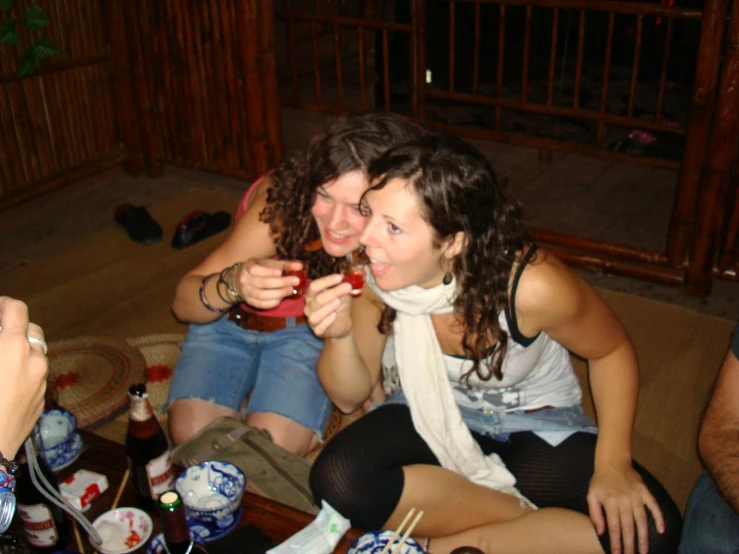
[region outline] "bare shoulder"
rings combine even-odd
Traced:
[[[276,254],[275,243],[270,230],[270,225],[261,220],[260,215],[266,205],[267,191],[271,182],[271,176],[266,176],[249,197],[249,203],[246,210],[238,221],[234,225],[225,241],[209,254],[203,262],[190,272],[199,274],[219,271],[224,267],[253,258],[269,258]]]
[[[516,290],[515,303],[516,310],[522,314],[534,314],[544,311],[548,312],[554,309],[566,309],[574,307],[585,292],[592,289],[582,278],[552,253],[540,247],[534,257],[524,268]],[[514,264],[513,273],[518,267]]]
[[[361,295],[352,301],[352,318],[356,321],[362,324],[368,324],[376,326],[379,322],[379,317],[384,310],[385,304],[369,286],[365,285]]]
[[[521,331],[528,336],[532,336],[542,330],[547,330],[564,322],[578,317],[584,312],[597,305],[602,309],[607,309],[595,290],[579,275],[553,254],[545,249],[539,248],[533,260],[528,263],[522,273],[517,287],[514,306]],[[512,269],[515,273],[516,266]]]

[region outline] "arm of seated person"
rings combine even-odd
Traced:
[[[377,399],[377,388],[381,381],[381,367],[382,355],[387,338],[377,327],[382,314],[383,304],[366,285],[361,296],[351,299],[351,329],[348,334],[335,338],[326,338],[318,363],[318,375],[330,399],[343,413],[350,413],[364,406],[367,401]]]
[[[268,224],[260,220],[260,215],[266,205],[267,192],[271,182],[270,177],[266,177],[253,193],[247,210],[235,225],[226,240],[205,258],[201,263],[186,274],[178,284],[172,306],[172,311],[179,321],[193,323],[207,323],[215,320],[222,314],[217,311],[210,310],[201,302],[199,290],[205,276],[215,275],[206,281],[203,293],[209,305],[216,310],[226,310],[231,306],[219,296],[217,288],[218,274],[224,269],[238,262],[247,262],[250,267],[239,268],[243,272],[260,273],[262,279],[283,280],[279,268],[270,266],[270,261],[260,261],[272,257],[276,254],[276,247]],[[271,302],[275,305],[279,304],[284,296],[289,295],[292,291],[290,286],[279,287],[279,282],[274,295],[285,294]],[[256,308],[266,308],[275,306],[260,305]]]
[[[732,350],[729,350],[721,368],[715,389],[708,405],[699,436],[699,450],[709,472],[715,480],[720,490],[735,511],[739,513],[739,400],[739,360]],[[735,332],[735,340],[739,333],[739,326]]]

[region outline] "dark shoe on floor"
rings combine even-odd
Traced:
[[[176,249],[181,249],[196,243],[224,230],[228,228],[231,222],[231,215],[221,210],[212,214],[197,210],[189,214],[178,223],[172,241],[172,247]]]
[[[116,222],[123,226],[127,231],[130,238],[135,242],[147,245],[159,242],[162,238],[163,234],[161,226],[151,217],[145,207],[141,206],[136,207],[130,204],[121,204],[115,211],[114,217]]]

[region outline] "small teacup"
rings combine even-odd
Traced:
[[[68,439],[76,431],[77,425],[77,418],[70,412],[61,408],[57,408],[44,411],[37,424],[37,438],[38,442],[37,447],[41,449],[50,449],[60,444]]]
[[[353,297],[357,297],[361,295],[364,284],[365,271],[367,266],[363,261],[356,261],[344,260],[339,265],[339,269],[343,277],[343,282],[349,283],[352,287],[350,294]]]
[[[175,488],[182,498],[185,508],[186,514],[208,529],[214,534],[229,527],[234,523],[235,515],[239,508],[246,484],[246,478],[241,470],[231,463],[219,461],[207,461],[187,468],[175,481]]]
[[[306,271],[303,269],[299,270],[283,270],[283,276],[293,276],[299,278],[299,282],[293,289],[293,296],[298,296],[302,295],[305,291],[306,286],[308,277]]]
[[[77,418],[70,412],[61,408],[56,408],[44,411],[34,430],[34,443],[39,453],[45,460],[52,470],[56,471],[67,466],[77,459],[81,453],[83,446],[82,437],[76,432],[77,424]]]

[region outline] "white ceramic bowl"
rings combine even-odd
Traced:
[[[103,544],[95,547],[101,554],[124,554],[129,553],[145,545],[152,533],[152,521],[149,515],[138,508],[123,507],[103,513],[93,522],[93,526],[98,532],[103,540]]]
[[[241,470],[231,463],[219,461],[207,461],[188,468],[175,480],[175,488],[182,498],[186,513],[201,524],[215,532],[230,527],[234,523],[235,515],[239,508],[246,485],[246,478]]]
[[[366,533],[355,540],[347,551],[347,554],[380,554],[394,533],[394,531],[387,530],[385,531],[375,531]],[[425,554],[422,548],[416,540],[409,537],[400,550],[400,554]],[[394,546],[400,538],[401,537],[397,537]]]

